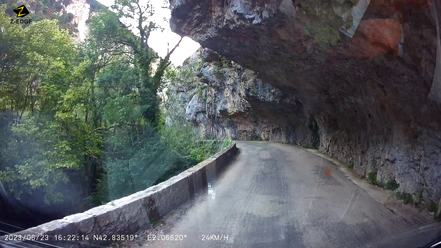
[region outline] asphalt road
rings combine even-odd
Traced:
[[[272,247],[393,247],[415,247],[441,234],[438,224],[435,228],[420,221],[412,221],[390,210],[372,197],[369,193],[355,184],[340,170],[325,159],[301,148],[294,146],[265,142],[237,142],[240,153],[237,158],[219,178],[216,182],[210,182],[208,194],[198,198],[164,219],[163,225],[145,233],[142,240],[130,244],[131,247]],[[172,241],[152,241],[152,239],[170,239],[170,237],[181,239]]]

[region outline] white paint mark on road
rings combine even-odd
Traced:
[[[343,219],[351,204],[353,200],[354,196],[356,192],[357,187],[354,187],[354,191],[351,198],[350,202],[349,202],[347,207],[342,216],[340,219],[340,221]]]

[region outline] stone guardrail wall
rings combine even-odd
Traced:
[[[0,237],[0,247],[14,247],[6,244],[14,244],[24,247],[67,247],[71,248],[84,247],[91,247],[95,244],[102,245],[113,243],[115,239],[127,238],[127,235],[135,235],[138,231],[151,228],[153,223],[177,208],[184,203],[195,198],[197,194],[208,192],[208,182],[214,181],[238,151],[235,143],[212,157],[161,183],[145,190],[91,209],[85,212],[72,215],[15,233]],[[36,241],[23,241],[34,237],[38,237]],[[18,241],[10,241],[11,237]]]

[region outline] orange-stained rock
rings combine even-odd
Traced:
[[[356,56],[359,56],[368,58],[377,57],[389,52],[398,53],[398,45],[401,40],[401,34],[402,34],[399,22],[395,20],[391,19],[372,19],[362,21],[359,26],[356,34],[354,35],[352,44],[355,48]]]

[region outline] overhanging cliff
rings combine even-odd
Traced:
[[[361,4],[357,1],[337,1],[313,0],[309,1],[275,0],[171,0],[172,14],[172,29],[179,34],[189,36],[203,46],[219,53],[227,59],[255,72],[257,80],[251,80],[252,88],[265,91],[274,89],[271,101],[256,97],[247,100],[250,104],[241,106],[239,102],[227,102],[227,106],[234,105],[245,107],[242,114],[218,111],[215,115],[238,116],[230,122],[250,125],[251,135],[240,135],[241,131],[223,133],[241,139],[262,139],[312,145],[317,138],[321,150],[352,165],[358,174],[367,176],[371,172],[376,172],[378,180],[384,183],[395,179],[400,185],[399,191],[413,194],[414,201],[427,203],[441,199],[441,116],[440,105],[428,97],[434,80],[437,46],[436,6],[430,1],[395,1],[379,0],[370,2],[358,25],[354,9]],[[220,85],[233,82],[249,82],[245,79],[228,78],[212,80]],[[352,38],[340,31],[350,30],[353,25],[357,27]],[[228,94],[241,94],[240,87]],[[211,104],[209,97],[205,109]],[[247,121],[237,121],[243,117]],[[271,130],[262,132],[257,130]]]

